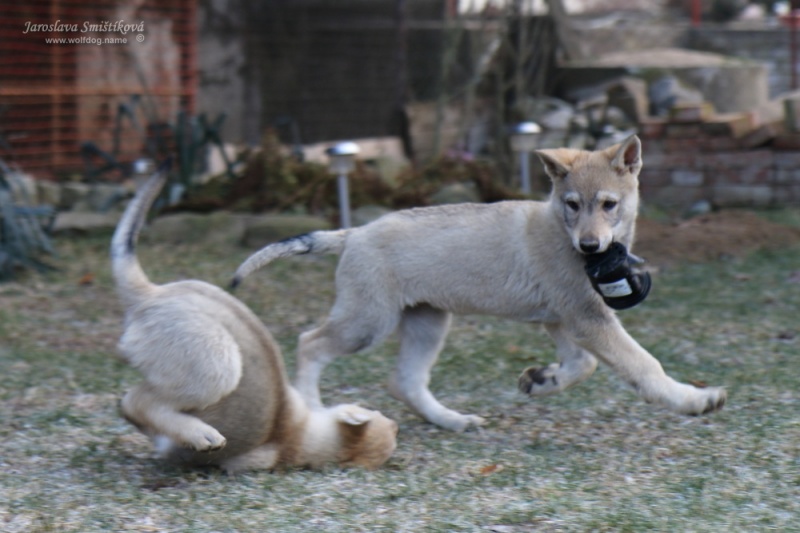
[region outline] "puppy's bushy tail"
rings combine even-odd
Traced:
[[[128,306],[134,304],[154,287],[142,269],[135,252],[140,230],[144,224],[148,212],[167,179],[170,162],[166,161],[156,171],[137,192],[126,208],[117,226],[112,238],[110,251],[112,272],[119,295]]]
[[[246,276],[279,258],[305,254],[340,254],[344,248],[346,236],[351,230],[344,229],[331,231],[317,231],[293,237],[268,245],[250,256],[239,266],[231,282],[231,287],[236,288]]]

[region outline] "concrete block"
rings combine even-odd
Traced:
[[[692,205],[700,201],[710,199],[710,193],[707,187],[685,187],[670,185],[651,191],[642,191],[642,198],[647,202],[667,208],[676,209],[687,209]]]
[[[120,217],[120,213],[104,213],[73,211],[61,211],[57,213],[52,229],[53,233],[76,232],[80,233],[111,232],[116,226]]]
[[[91,210],[96,211],[105,211],[119,204],[131,194],[124,186],[116,184],[98,183],[92,185],[87,195],[86,200]]]
[[[669,115],[671,120],[675,122],[696,123],[710,119],[714,114],[714,106],[707,102],[679,102],[669,110]],[[696,124],[699,130],[699,124]]]
[[[694,170],[673,170],[670,176],[672,185],[683,187],[695,187],[703,185],[704,181],[704,175],[702,171]]]
[[[49,205],[53,207],[57,207],[61,205],[62,190],[61,185],[53,181],[41,180],[37,180],[36,185],[37,195],[36,193],[37,203],[45,205]]]
[[[776,166],[774,177],[774,182],[783,185],[800,184],[800,168],[796,167]]]
[[[773,164],[773,159],[772,150],[748,150],[729,152],[706,153],[698,155],[698,166],[704,169],[713,170],[720,169],[743,168],[747,166],[755,165],[768,166]]]
[[[775,198],[772,187],[765,185],[715,185],[712,190],[712,201],[714,205],[721,207],[767,207],[773,204]]]
[[[739,145],[743,148],[750,149],[764,146],[775,138],[782,130],[782,126],[779,124],[764,124],[742,136],[739,140]]]
[[[689,138],[665,138],[663,141],[664,151],[667,153],[694,153],[697,149],[697,143],[695,139]]]
[[[9,176],[8,182],[13,195],[17,203],[30,205],[37,203],[37,193],[36,180],[27,173],[13,171]]]
[[[738,138],[755,129],[758,125],[757,118],[753,112],[743,112],[741,113],[728,113],[718,114],[705,121],[702,125],[702,129],[707,135]]]
[[[773,149],[782,150],[800,151],[800,133],[781,133],[774,138],[772,144]]]
[[[732,151],[739,148],[739,144],[736,139],[732,137],[714,136],[700,138],[698,141],[698,149],[705,151],[721,152],[722,151]]]
[[[259,215],[248,217],[247,224],[241,243],[248,248],[259,248],[282,239],[318,230],[332,229],[332,225],[325,218],[303,215]]]
[[[697,140],[702,134],[701,124],[697,123],[687,123],[676,122],[672,123],[665,124],[665,137],[672,139],[682,139],[686,138],[691,139],[696,142]]]
[[[649,117],[639,122],[639,136],[644,140],[657,139],[664,136],[665,130],[666,120],[654,117]]]
[[[364,205],[352,211],[352,222],[353,226],[359,226],[367,224],[393,211],[385,207],[374,205]]]
[[[800,169],[800,151],[796,152],[790,151],[786,152],[782,152],[774,152],[773,160],[776,168],[791,167]],[[800,136],[798,136],[798,141],[800,141]],[[798,145],[798,149],[800,149],[800,145]]]
[[[625,77],[607,90],[608,105],[616,107],[620,109],[626,114],[629,119],[635,123],[641,123],[648,118],[649,112],[649,98],[647,92],[647,82],[641,79],[632,77]]]
[[[431,202],[435,204],[447,204],[477,202],[480,202],[480,196],[475,185],[471,183],[453,183],[455,184],[446,185],[430,197]]]
[[[643,150],[642,159],[644,164],[643,169],[649,169],[664,168],[668,166],[669,157],[661,150],[651,148],[650,143],[645,143],[643,146]]]
[[[671,178],[670,180],[671,171],[658,168],[652,168],[647,165],[645,165],[639,175],[640,189],[652,189],[666,186],[671,184]]]
[[[738,173],[738,182],[745,184],[767,184],[773,182],[774,170],[772,165],[755,164],[743,167]]]
[[[246,232],[249,215],[237,214],[224,211],[219,211],[209,214],[181,213],[159,217],[154,220],[142,235],[143,241],[169,244],[190,243],[211,243],[223,248],[227,246],[238,246],[242,241]]]
[[[84,204],[88,205],[88,197],[91,190],[89,184],[79,183],[64,183],[61,187],[61,201],[58,207],[62,210],[70,210],[76,207],[77,204]]]

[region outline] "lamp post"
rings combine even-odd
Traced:
[[[521,189],[522,193],[527,195],[531,194],[530,171],[530,153],[538,147],[538,140],[541,129],[539,125],[533,122],[522,122],[512,127],[510,133],[510,138],[512,151],[519,153],[520,157]]]
[[[352,142],[343,142],[337,144],[326,150],[329,160],[329,168],[331,172],[337,175],[337,182],[340,212],[340,224],[342,228],[349,228],[351,224],[348,184],[347,176],[355,167],[355,156],[359,153],[359,149],[358,145]]]

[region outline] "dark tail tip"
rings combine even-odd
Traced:
[[[240,276],[235,276],[231,281],[229,285],[229,287],[231,291],[235,291],[239,286],[242,280]]]

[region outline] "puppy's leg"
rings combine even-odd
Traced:
[[[223,448],[227,441],[217,430],[196,417],[179,412],[155,394],[145,385],[140,385],[127,393],[121,403],[121,409],[124,417],[134,424],[138,429],[152,438],[160,436],[165,436],[178,445],[198,451],[213,451]]]
[[[327,323],[316,329],[302,333],[299,338],[295,387],[311,409],[322,407],[318,384],[323,369],[338,356],[345,353],[340,350],[336,350],[329,338]]]
[[[370,309],[363,309],[350,313],[342,313],[335,307],[330,316],[321,327],[301,334],[299,340],[295,386],[310,408],[320,408],[322,404],[318,385],[322,370],[337,357],[351,354],[383,341],[396,327],[399,320],[398,313],[393,311],[385,312],[374,312]]]
[[[556,343],[556,351],[559,361],[544,367],[530,367],[524,370],[520,376],[518,386],[521,391],[532,396],[543,396],[558,393],[585,380],[593,374],[597,366],[597,360],[593,355],[576,344],[565,333],[560,324],[546,324],[546,329]]]
[[[587,319],[573,322],[565,325],[576,342],[591,352],[614,369],[623,379],[633,386],[641,397],[647,401],[660,404],[676,412],[692,415],[704,414],[722,408],[726,400],[726,391],[722,388],[716,387],[700,388],[678,382],[666,374],[659,361],[638,344],[625,330],[614,315],[610,315],[605,321]]]
[[[396,398],[405,403],[426,420],[441,427],[455,431],[462,431],[471,426],[477,426],[485,423],[481,417],[473,415],[463,415],[445,407],[437,401],[428,388],[431,370],[443,346],[450,323],[450,314],[426,305],[419,305],[412,308],[407,308],[403,313],[400,325],[400,354],[395,371],[389,383],[390,393]]]

